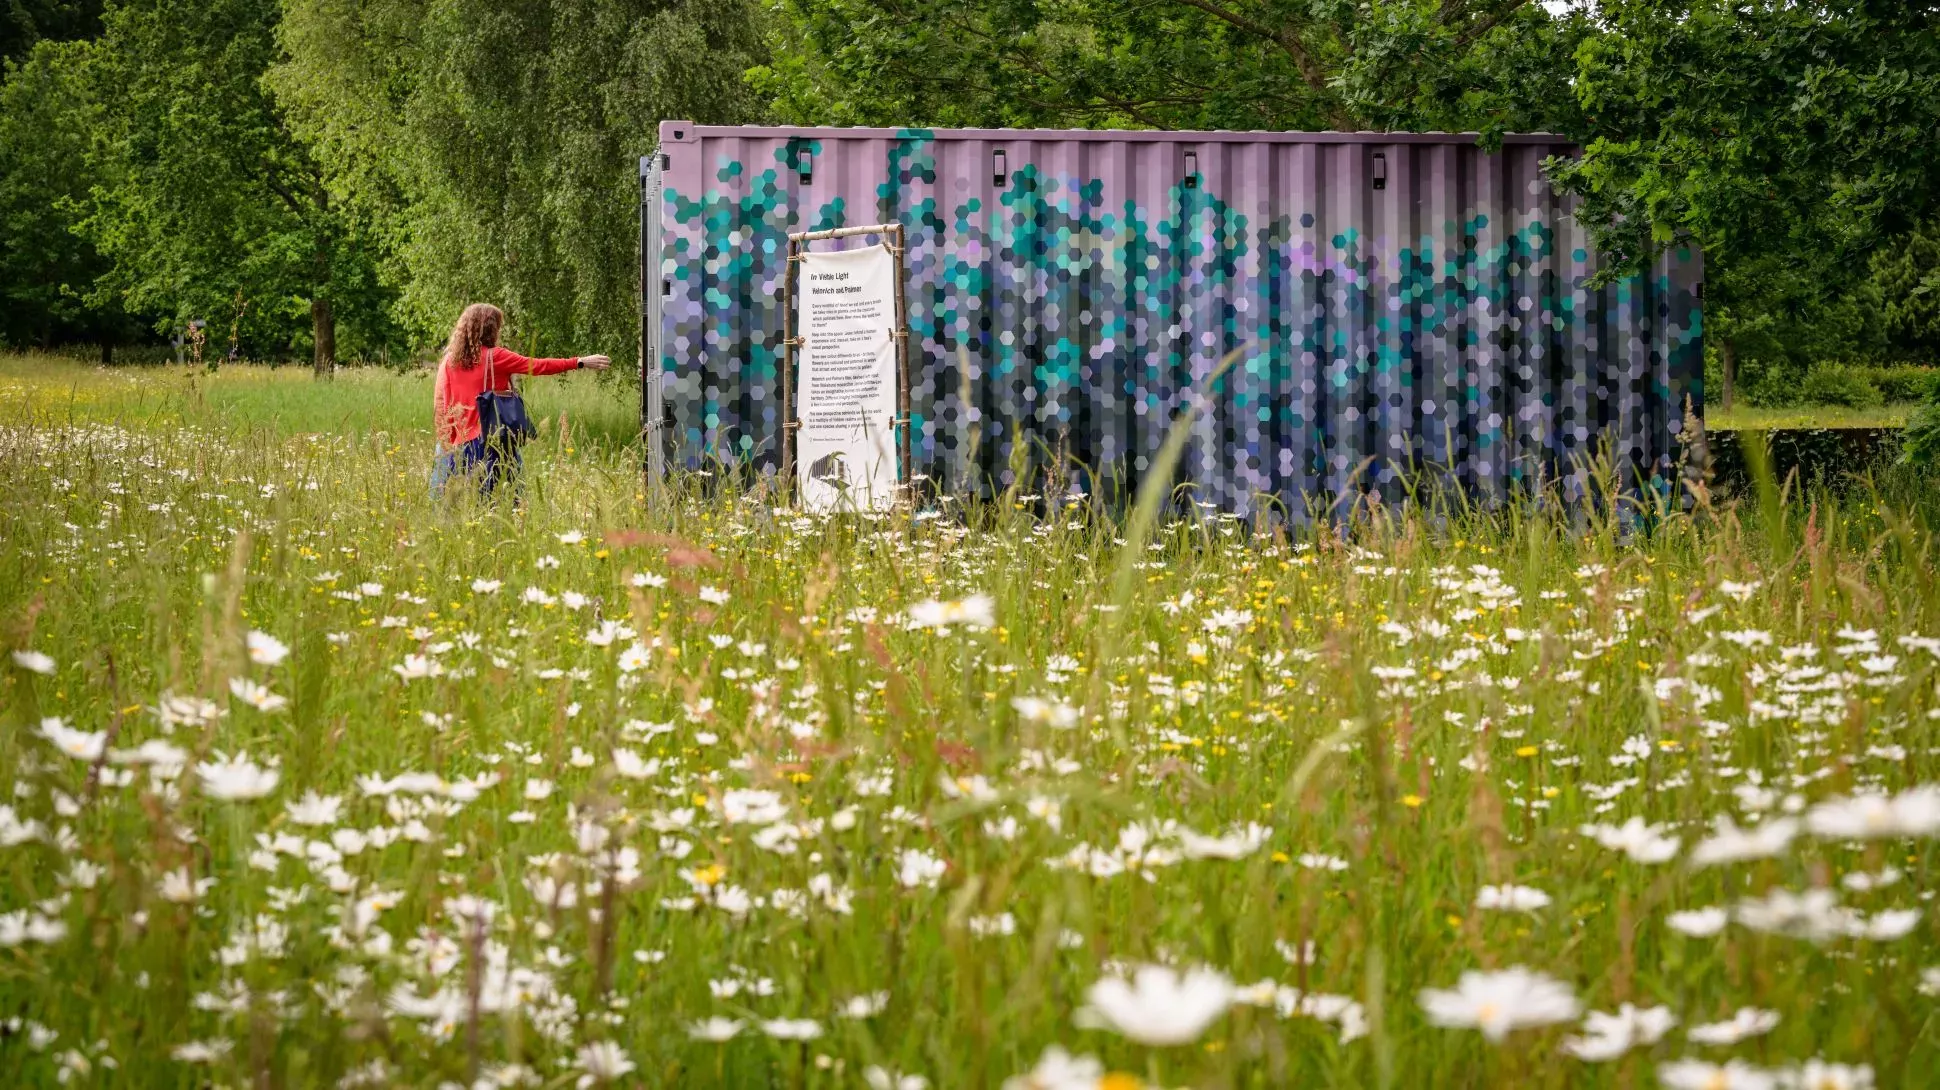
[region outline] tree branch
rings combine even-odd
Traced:
[[[1169,129],[1174,127],[1144,112],[1146,107],[1158,106],[1203,105],[1204,97],[1176,96],[1140,99],[1134,102],[1117,100],[1056,102],[1013,91],[1009,92],[1020,102],[1057,117],[1092,120],[1105,111],[1117,110],[1138,118],[1157,129]],[[986,85],[975,81],[942,76],[918,78],[912,81],[927,87],[955,91],[970,95],[996,97],[996,92]]]
[[[1455,43],[1457,49],[1464,48],[1496,28],[1527,4],[1529,0],[1510,0],[1506,5],[1482,17],[1471,22],[1456,36]],[[1452,9],[1458,18],[1467,5],[1460,0],[1455,0]]]
[[[1058,80],[1039,63],[1021,51],[1000,41],[993,36],[964,20],[953,20],[947,25],[963,34],[984,40],[1013,63],[1055,86]],[[1099,93],[1095,96],[1109,107],[1119,110],[1143,123],[1156,129],[1166,129],[1174,127],[1140,108],[1144,104]],[[1033,101],[1033,105],[1061,112],[1069,112],[1071,107]]]
[[[302,202],[299,197],[279,180],[276,165],[266,157],[262,161],[262,176],[264,183],[285,205],[298,219],[307,221],[309,213],[314,210]]]
[[[1292,59],[1302,78],[1323,104],[1323,112],[1336,127],[1346,129],[1352,127],[1352,120],[1334,98],[1328,83],[1328,73],[1292,26],[1276,29],[1209,0],[1176,0],[1178,2],[1199,10],[1239,30],[1261,37],[1275,44]]]

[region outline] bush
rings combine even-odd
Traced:
[[[1885,401],[1891,403],[1919,402],[1927,400],[1935,391],[1940,369],[1920,366],[1888,366],[1884,367],[1857,368],[1882,395]]]
[[[1774,362],[1750,372],[1741,369],[1738,396],[1747,404],[1763,408],[1789,408],[1800,404],[1805,400],[1802,395],[1803,368]],[[1707,392],[1717,387],[1707,386]]]
[[[1867,408],[1879,406],[1885,401],[1881,389],[1872,382],[1865,369],[1834,364],[1817,366],[1808,371],[1800,385],[1798,393],[1800,402],[1807,404],[1833,405],[1851,408]]]
[[[1934,403],[1927,403],[1915,410],[1902,434],[1903,441],[1901,459],[1903,463],[1920,466],[1932,466],[1940,464],[1940,412]]]

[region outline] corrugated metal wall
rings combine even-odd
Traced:
[[[717,128],[662,124],[659,356],[678,459],[692,465],[711,454],[774,461],[782,279],[787,232],[896,220],[907,228],[916,472],[963,483],[974,429],[981,477],[1008,483],[1011,443],[1030,440],[1103,472],[1142,469],[1187,398],[1204,408],[1183,471],[1204,499],[1243,512],[1274,495],[1300,511],[1306,498],[1368,484],[1390,492],[1411,467],[1442,467],[1480,494],[1569,469],[1604,443],[1641,477],[1670,469],[1684,396],[1698,397],[1701,372],[1700,261],[1692,252],[1671,253],[1651,272],[1596,291],[1586,285],[1596,266],[1583,233],[1541,176],[1542,160],[1573,149],[1548,137],[1510,137],[1498,154],[1482,153],[1470,137],[1433,135]],[[1239,362],[1210,395],[1203,381],[1230,352]]]

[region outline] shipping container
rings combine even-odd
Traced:
[[[1557,136],[1511,135],[1487,151],[1473,134],[1309,133],[716,127],[671,120],[642,166],[643,408],[657,462],[775,464],[787,234],[892,221],[906,228],[914,470],[949,490],[1006,487],[1020,464],[1032,475],[1056,465],[1070,475],[1052,487],[1118,490],[1148,465],[1183,406],[1200,407],[1180,472],[1199,500],[1242,514],[1278,501],[1303,518],[1312,500],[1370,489],[1390,495],[1425,473],[1488,497],[1542,480],[1580,489],[1582,467],[1605,452],[1635,488],[1672,480],[1686,401],[1701,410],[1701,255],[1675,248],[1646,272],[1592,287],[1598,261],[1568,199],[1551,189],[1543,164],[1577,150]],[[1205,381],[1230,356],[1236,362],[1218,383]]]

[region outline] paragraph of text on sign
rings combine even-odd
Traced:
[[[887,249],[877,246],[853,250],[804,253],[800,271],[799,320],[802,338],[798,447],[798,483],[805,508],[812,510],[879,510],[891,504],[897,475],[893,431],[896,397],[894,261]]]

